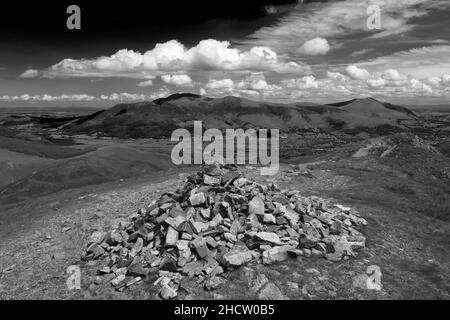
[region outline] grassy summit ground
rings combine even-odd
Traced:
[[[335,263],[319,258],[305,258],[285,262],[268,267],[252,265],[225,275],[230,284],[215,293],[205,292],[201,286],[190,283],[185,284],[191,291],[180,294],[180,298],[198,298],[213,299],[215,294],[234,299],[255,298],[248,275],[252,273],[262,273],[291,299],[369,299],[415,299],[419,298],[448,299],[450,294],[450,278],[447,273],[450,267],[448,206],[450,197],[444,165],[435,169],[441,173],[425,176],[419,171],[421,162],[412,162],[409,168],[380,158],[380,150],[370,150],[361,157],[352,156],[371,145],[368,141],[357,146],[341,148],[338,161],[335,153],[292,160],[294,166],[283,164],[280,173],[272,179],[282,188],[301,190],[302,194],[333,198],[340,203],[356,208],[369,223],[366,231],[367,246],[357,258]],[[124,292],[117,292],[108,284],[92,284],[95,279],[95,267],[82,268],[82,291],[69,291],[65,285],[67,265],[78,264],[83,246],[92,232],[98,228],[107,228],[150,202],[163,192],[175,190],[182,177],[196,168],[185,168],[166,173],[146,175],[132,179],[91,187],[84,187],[60,192],[22,204],[3,213],[2,228],[15,231],[2,234],[0,250],[1,259],[0,298],[53,298],[106,299],[157,298],[150,279]],[[362,289],[355,279],[366,271],[371,264],[381,267],[383,290],[378,292]],[[417,154],[419,150],[405,148],[390,155],[397,160],[413,151]],[[248,168],[244,171],[256,180],[265,181],[256,168]],[[428,154],[428,158],[438,161],[440,156],[435,157]],[[388,147],[394,146],[396,139],[389,141]],[[416,174],[411,174],[414,166]]]
[[[420,117],[395,107],[377,105],[369,110],[357,100],[335,106],[305,105],[276,107],[265,104],[263,115],[256,118],[257,105],[249,101],[239,102],[234,97],[216,101],[218,107],[229,105],[224,114],[204,118],[210,125],[247,126],[287,123],[302,127],[283,132],[280,147],[282,165],[279,173],[272,178],[281,188],[300,190],[305,196],[316,195],[356,208],[368,221],[366,249],[355,259],[334,263],[318,258],[304,258],[285,262],[268,267],[251,265],[236,272],[226,274],[229,285],[215,293],[227,298],[240,299],[253,298],[251,275],[263,274],[291,299],[368,299],[450,299],[450,198],[449,123],[448,113],[420,110]],[[115,106],[108,111],[77,119],[68,125],[83,126],[83,132],[100,124],[100,136],[113,132],[116,138],[80,135],[70,136],[72,142],[62,147],[47,137],[66,139],[63,130],[21,123],[20,128],[31,126],[26,135],[19,136],[15,126],[0,129],[0,298],[68,299],[156,298],[150,279],[124,292],[118,293],[108,284],[95,284],[95,266],[82,268],[82,291],[69,291],[66,286],[66,266],[78,263],[88,237],[98,228],[107,229],[153,200],[163,192],[176,190],[183,176],[197,168],[191,167],[174,167],[170,160],[171,142],[166,139],[134,139],[130,132],[160,135],[171,128],[167,123],[140,126],[129,120],[148,113],[148,104]],[[376,292],[361,288],[356,280],[372,264],[381,268],[383,290]],[[153,107],[157,109],[172,103],[172,110],[188,110],[199,97],[183,96],[158,101]],[[201,286],[188,282],[189,292],[180,293],[180,298],[218,298],[212,293],[205,292]],[[348,125],[374,116],[364,114],[374,109],[384,125],[375,127],[353,126]],[[266,181],[257,168],[243,168],[247,174],[257,180]],[[204,98],[203,104],[212,108],[213,101]],[[188,120],[176,118],[184,125],[190,126]],[[41,139],[36,139],[36,133],[45,132]],[[400,112],[405,119],[394,117]],[[246,112],[236,112],[240,108]]]

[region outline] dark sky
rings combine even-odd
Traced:
[[[270,0],[260,0],[196,1],[169,1],[133,0],[117,3],[103,0],[89,1],[63,1],[9,1],[2,4],[2,17],[0,21],[0,31],[1,39],[14,42],[21,40],[26,40],[31,42],[56,44],[55,40],[67,45],[80,45],[79,41],[88,39],[97,40],[113,44],[125,40],[139,42],[144,38],[150,38],[156,41],[164,41],[168,38],[181,38],[194,41],[210,36],[217,37],[221,35],[227,38],[231,35],[240,34],[245,35],[268,23],[276,16],[268,17],[263,9],[266,5],[296,4],[296,1]],[[72,4],[79,5],[82,10],[82,29],[76,32],[66,29],[66,8]]]
[[[49,101],[57,103],[78,101],[86,104],[113,103],[120,101],[150,99],[176,92],[186,91],[214,96],[237,95],[258,99],[289,101],[333,101],[365,96],[372,96],[387,100],[427,101],[431,103],[448,101],[450,97],[450,0],[404,0],[392,1],[370,0],[296,0],[290,1],[258,0],[196,1],[130,1],[114,2],[102,0],[92,1],[15,1],[2,2],[0,25],[0,105],[13,101],[26,103]],[[67,7],[73,3],[81,7],[81,30],[67,30]],[[366,23],[368,6],[375,3],[380,5],[381,29],[369,30]],[[164,53],[154,51],[157,44],[164,45]],[[147,58],[156,59],[154,63],[143,63]]]
[[[150,50],[157,42],[165,42],[169,39],[177,39],[187,46],[194,45],[203,39],[213,38],[219,40],[239,39],[265,25],[270,24],[280,16],[265,14],[264,7],[272,5],[296,4],[291,0],[257,0],[201,1],[177,1],[131,0],[123,2],[116,2],[103,0],[87,1],[62,0],[54,1],[10,1],[2,3],[2,13],[0,21],[0,67],[7,68],[6,75],[15,76],[19,69],[28,66],[36,68],[44,68],[66,57],[77,58],[86,58],[114,53],[119,49],[128,48],[138,51]],[[67,6],[77,4],[81,9],[82,30],[67,30],[66,21],[69,16],[66,12]]]

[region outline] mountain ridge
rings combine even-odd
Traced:
[[[212,98],[189,93],[177,93],[164,98],[134,103],[124,103],[116,105],[109,109],[99,111],[67,125],[66,129],[74,133],[98,133],[117,137],[148,138],[169,137],[173,130],[180,127],[191,127],[194,120],[198,120],[203,122],[205,128],[256,128],[279,129],[286,132],[301,129],[317,129],[328,130],[370,128],[386,125],[403,128],[402,121],[414,121],[418,119],[415,113],[404,107],[381,102],[373,98],[355,99],[346,102],[328,105],[308,102],[282,103],[256,101],[240,97],[228,96],[217,98]]]

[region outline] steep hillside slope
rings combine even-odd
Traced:
[[[21,179],[0,188],[0,204],[6,204],[29,199],[38,196],[60,191],[60,190],[98,184],[124,178],[129,178],[162,170],[167,170],[173,166],[168,155],[155,151],[139,150],[136,148],[125,146],[105,146],[89,153],[58,161],[48,162],[47,166],[43,166],[38,170],[26,176]]]
[[[410,120],[416,118],[415,114],[406,108],[385,103],[383,103],[371,98],[364,99],[358,99],[339,108],[347,112],[347,116],[345,118],[352,127],[358,127],[365,126],[370,127],[382,125],[392,125],[394,126],[398,124],[403,120]]]

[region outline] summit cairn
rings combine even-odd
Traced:
[[[101,266],[98,270],[99,275],[108,275],[112,285],[120,291],[143,280],[148,274],[157,273],[159,279],[153,283],[158,286],[161,299],[175,298],[183,277],[195,277],[198,283],[204,283],[206,291],[218,289],[226,280],[219,275],[250,262],[270,264],[286,260],[291,257],[316,255],[332,261],[339,261],[355,255],[357,250],[365,247],[365,238],[359,230],[368,223],[355,210],[315,196],[303,197],[296,191],[281,192],[273,183],[262,185],[246,178],[232,165],[216,164],[204,167],[202,171],[188,177],[185,183],[176,191],[163,194],[146,208],[130,216],[127,222],[108,232],[96,231],[92,235],[82,257],[83,261],[97,261]]]

